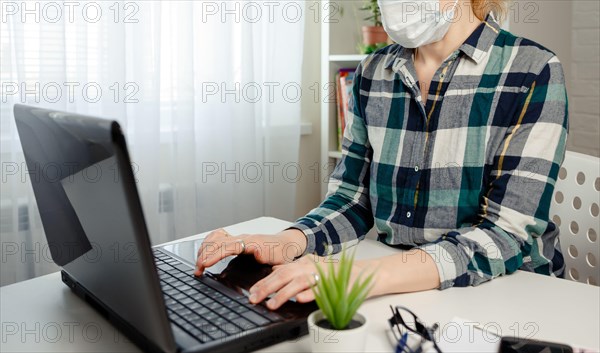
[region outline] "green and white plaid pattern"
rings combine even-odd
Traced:
[[[426,101],[422,100],[413,60],[413,50],[391,45],[367,57],[357,69],[350,109],[343,141],[343,157],[332,175],[326,200],[292,227],[303,231],[308,239],[307,253],[328,254],[340,251],[343,243],[360,241],[375,224],[380,241],[390,245],[423,249],[435,259],[441,279],[441,288],[475,285],[520,269],[561,277],[564,269],[557,228],[548,215],[555,182],[564,156],[568,126],[567,98],[562,67],[554,53],[533,42],[502,30],[489,16],[456,52],[448,58],[434,75]]]

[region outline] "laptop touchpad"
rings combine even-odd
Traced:
[[[166,251],[181,261],[195,268],[198,250],[205,238],[201,238],[201,239],[179,242],[172,244],[160,246],[159,248]],[[228,257],[206,270],[209,272],[216,275],[220,273],[225,269],[232,258]]]
[[[247,290],[256,282],[270,274],[272,270],[270,265],[258,264],[252,255],[245,255],[241,256],[230,256],[205,270],[213,275],[221,282],[233,288]],[[195,266],[198,251],[204,239],[197,239],[199,240],[186,241],[168,245],[160,246],[161,249],[166,251],[183,262],[188,264],[193,267]]]

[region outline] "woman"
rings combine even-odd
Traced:
[[[355,262],[353,273],[354,278],[364,269],[376,269],[375,284],[370,296],[478,284],[520,269],[560,277],[564,269],[557,228],[548,217],[551,195],[564,154],[567,134],[567,101],[562,68],[555,54],[535,43],[502,30],[491,14],[504,15],[507,0],[439,0],[440,8],[432,12],[431,1],[380,0],[384,27],[395,43],[367,57],[357,69],[343,146],[343,158],[331,177],[328,195],[325,201],[289,229],[275,235],[254,234],[234,237],[221,230],[211,233],[198,255],[196,276],[224,257],[241,253],[254,254],[258,261],[275,265],[273,273],[251,287],[250,301],[256,304],[276,292],[266,305],[274,310],[294,296],[300,303],[314,300],[311,289],[316,279],[314,262],[321,256],[340,251],[342,244],[361,240],[374,224],[382,243],[410,251],[386,257]]]

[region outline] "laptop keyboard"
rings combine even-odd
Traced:
[[[179,261],[157,250],[154,250],[156,265],[170,321],[203,343],[225,338],[255,328],[283,320],[280,316],[261,306],[249,304],[247,297],[228,289],[220,291],[192,275],[190,268]]]

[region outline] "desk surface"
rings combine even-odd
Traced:
[[[454,318],[459,317],[488,329],[502,334],[561,342],[590,349],[595,352],[600,351],[600,288],[520,271],[512,275],[500,278],[477,287],[453,288],[444,291],[434,290],[424,292],[386,296],[368,300],[360,309],[369,322],[369,333],[366,346],[369,352],[392,352],[386,320],[390,315],[388,305],[403,305],[410,308],[427,323],[439,322],[443,333],[450,341],[458,335],[469,335],[470,325],[455,324]],[[84,302],[72,293],[61,281],[59,272],[0,288],[0,317],[2,324],[2,337],[0,343],[0,352],[124,352],[139,351],[136,347]],[[225,228],[232,234],[247,233],[274,233],[284,228],[290,223],[272,218],[260,218]],[[383,256],[396,251],[372,240],[365,240],[358,246],[357,257],[364,258]],[[296,341],[282,343],[266,348],[265,352],[294,352],[311,350],[306,336]],[[201,237],[197,235],[185,240]]]

